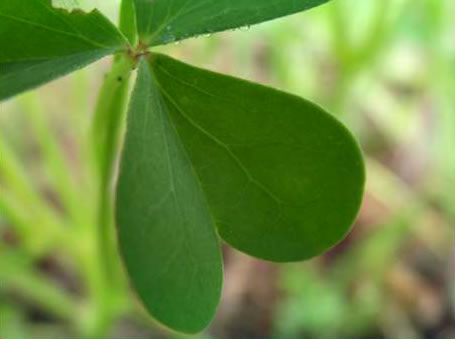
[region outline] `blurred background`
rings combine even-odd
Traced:
[[[330,4],[299,14],[251,27],[193,39],[160,48],[165,52],[198,66],[266,84],[311,99],[326,108],[345,123],[358,138],[366,157],[368,180],[362,209],[352,231],[344,241],[324,255],[302,263],[279,265],[259,261],[225,247],[225,282],[222,301],[215,319],[204,335],[217,338],[455,338],[455,19],[455,1],[448,0],[334,0]],[[1,104],[0,112],[0,338],[58,337],[179,337],[159,327],[144,313],[125,280],[116,285],[102,277],[96,239],[97,204],[87,134],[90,126],[97,93],[111,60],[105,59],[81,71]],[[97,6],[114,21],[117,16],[118,0],[78,0],[86,10]]]

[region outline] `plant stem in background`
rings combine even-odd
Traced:
[[[333,112],[338,115],[342,115],[345,110],[345,104],[349,97],[349,91],[356,77],[364,68],[372,63],[384,46],[390,30],[390,25],[386,21],[390,6],[390,0],[383,0],[376,3],[374,14],[370,28],[358,47],[354,46],[354,44],[348,30],[349,22],[344,14],[346,11],[343,7],[343,3],[336,1],[332,2],[330,8],[331,21],[330,19],[333,41],[333,50],[338,62],[338,77],[336,83],[336,87],[333,91],[333,96],[330,100],[330,107]]]
[[[102,271],[98,277],[102,280],[95,283],[96,304],[94,316],[96,320],[92,322],[88,329],[88,333],[104,335],[107,328],[116,316],[115,312],[116,292],[122,287],[122,278],[120,270],[120,260],[116,246],[113,213],[113,209],[111,185],[123,127],[129,88],[129,80],[134,66],[134,59],[127,52],[115,56],[111,69],[105,78],[98,97],[92,129],[91,139],[95,158],[98,181],[98,213],[95,233],[96,239],[97,257],[99,261],[99,267]],[[133,45],[136,37],[133,1],[128,0],[121,3],[120,14],[120,29]]]
[[[64,319],[71,323],[77,323],[78,320],[74,313],[78,310],[77,302],[63,289],[53,284],[49,277],[36,270],[31,266],[32,262],[27,255],[16,250],[6,249],[0,246],[0,264],[2,268],[0,272],[0,280],[3,285],[14,286],[14,289],[19,291],[28,298],[38,304],[44,309],[56,317]]]
[[[120,261],[117,251],[115,238],[111,184],[115,165],[116,157],[118,153],[120,137],[124,120],[129,86],[129,79],[134,65],[132,60],[126,53],[115,57],[110,71],[105,78],[98,99],[92,129],[92,140],[98,180],[98,204],[97,208],[98,212],[96,230],[97,255],[99,262],[98,266],[101,270],[99,277],[101,281],[96,290],[97,309],[94,315],[98,319],[93,324],[94,328],[90,329],[90,333],[104,335],[107,327],[113,320],[114,314],[115,292],[120,288],[122,280],[120,270]]]
[[[116,157],[118,151],[121,128],[123,121],[129,85],[129,79],[133,66],[131,59],[126,55],[122,55],[115,58],[112,68],[106,77],[101,89],[96,108],[92,133],[99,180],[99,242],[100,254],[103,258],[103,263],[107,276],[112,278],[117,263],[112,263],[112,259],[116,256],[116,250],[114,246],[112,223],[111,181]]]

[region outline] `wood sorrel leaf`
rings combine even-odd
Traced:
[[[127,132],[117,187],[116,214],[119,244],[132,282],[146,307],[154,317],[171,328],[188,333],[200,331],[211,319],[219,299],[222,276],[220,252],[215,227],[227,242],[240,250],[257,257],[280,262],[305,259],[321,253],[340,240],[346,234],[358,211],[363,191],[364,169],[362,157],[356,142],[345,127],[322,109],[300,98],[245,81],[199,69],[157,54],[152,56],[148,64],[142,61],[130,108]]]
[[[0,0],[0,42],[2,46],[0,50],[0,100],[4,99],[52,80],[84,66],[104,56],[126,48],[128,43],[119,31],[97,10],[87,13],[77,10],[70,12],[52,7],[51,0]]]
[[[148,311],[158,320],[173,329],[188,333],[200,332],[209,322],[213,316],[219,300],[222,282],[222,263],[220,249],[214,226],[207,203],[189,158],[171,120],[167,105],[152,78],[152,74],[146,62],[142,61],[132,98],[128,118],[128,126],[117,187],[116,216],[119,244],[132,283]]]
[[[360,206],[364,183],[364,164],[358,145],[348,130],[338,121],[319,107],[300,98],[252,83],[196,68],[161,55],[154,55],[150,62],[162,99],[162,105],[170,115],[170,120],[183,146],[182,151],[191,159],[192,173],[197,179],[222,238],[237,249],[257,257],[274,261],[297,261],[320,254],[341,240],[352,224]],[[155,176],[153,172],[148,172],[149,177]]]
[[[306,10],[327,2],[329,0],[135,0],[136,6],[138,30],[142,43],[149,45],[161,45],[198,35],[217,32],[233,28],[243,27]]]

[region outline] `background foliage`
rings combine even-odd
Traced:
[[[224,296],[217,317],[206,335],[217,337],[332,337],[455,338],[454,243],[454,128],[455,30],[453,16],[455,6],[451,0],[335,0],[329,4],[308,12],[263,24],[210,37],[200,37],[159,49],[194,64],[273,86],[314,100],[345,121],[359,138],[367,158],[368,182],[362,209],[354,230],[344,242],[322,257],[298,264],[272,265],[248,257],[226,248]],[[109,62],[104,60],[71,76],[0,105],[0,336],[6,337],[111,335],[128,337],[164,335],[138,307],[125,282],[115,286],[101,277],[95,237],[97,205],[93,184],[93,165],[87,155],[85,142],[100,82]],[[84,1],[79,2],[87,8],[97,6],[115,21],[117,14],[117,1]]]

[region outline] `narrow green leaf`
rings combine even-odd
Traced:
[[[303,11],[325,3],[330,0],[152,0],[135,0],[136,6],[138,30],[142,43],[149,45],[160,45],[203,34],[208,34],[234,28],[256,24],[265,21]]]
[[[317,106],[300,98],[252,83],[199,69],[161,55],[154,55],[150,61],[159,89],[161,110],[170,114],[170,120],[192,165],[191,173],[184,174],[196,176],[222,238],[238,249],[256,257],[274,261],[293,261],[305,259],[320,254],[341,240],[352,224],[360,206],[364,184],[364,164],[358,145],[347,129],[333,117]],[[136,172],[137,177],[165,181],[156,175],[156,168],[161,162],[150,155],[145,158],[135,157],[137,165],[150,162],[155,166],[148,172]],[[158,199],[144,201],[139,197],[136,203],[156,204]],[[193,200],[182,197],[181,204],[190,206]],[[150,147],[147,139],[135,147]]]
[[[148,311],[159,321],[173,329],[188,333],[195,333],[202,330],[209,322],[214,314],[219,300],[222,281],[222,264],[220,250],[214,224],[212,220],[205,200],[189,159],[172,125],[167,107],[153,80],[150,70],[146,62],[142,61],[130,106],[128,126],[117,187],[116,212],[119,245],[133,285]]]
[[[10,0],[1,0],[0,5],[0,43],[2,47],[0,51],[0,100],[4,99],[52,80],[84,66],[104,56],[126,48],[128,43],[121,33],[97,10],[87,13],[77,10],[70,12],[63,9],[56,9],[52,7],[50,0],[30,0],[26,1]]]
[[[137,36],[136,14],[134,0],[122,0],[121,4],[120,13],[119,24],[119,28],[127,39],[128,39],[131,45],[135,45]]]

